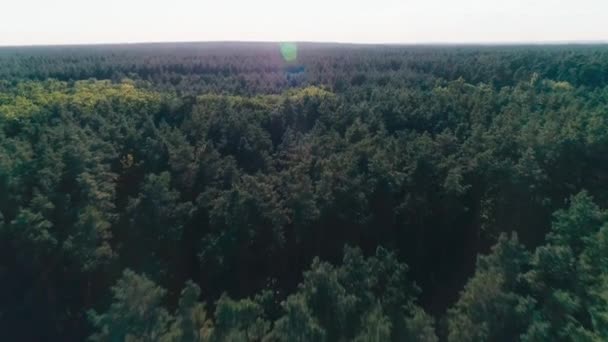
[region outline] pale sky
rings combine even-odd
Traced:
[[[231,40],[246,41],[319,41],[364,43],[513,42],[608,40],[608,0],[329,0],[165,0],[0,0],[0,45],[60,44]]]

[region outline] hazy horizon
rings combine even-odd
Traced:
[[[86,3],[76,0],[59,0],[50,2],[35,0],[9,0],[0,14],[0,46],[64,45],[187,42],[319,42],[369,44],[501,44],[606,42],[608,38],[608,25],[605,19],[608,8],[608,2],[601,0],[566,1],[562,0],[516,0],[507,2],[494,0],[465,0],[448,2],[437,0],[416,1],[402,0],[379,0],[372,2],[360,0],[340,0],[334,1],[310,0],[304,3],[269,0],[253,2],[241,0],[225,0],[220,3],[213,3],[207,0],[176,0],[172,2],[135,0],[127,2],[116,0],[94,3]]]
[[[130,45],[159,45],[182,44],[211,44],[215,43],[234,44],[277,44],[289,42],[299,44],[357,45],[368,45],[372,46],[376,45],[393,46],[514,46],[537,45],[603,45],[608,44],[608,39],[606,40],[571,40],[561,41],[552,40],[542,41],[484,41],[442,42],[438,41],[434,42],[426,42],[422,41],[413,43],[387,42],[370,43],[366,42],[332,41],[295,41],[263,40],[228,40],[184,41],[144,41],[122,42],[118,41],[114,42],[76,43],[53,43],[47,44],[43,43],[25,44],[10,44],[4,45],[0,44],[0,48],[23,47],[56,47],[103,46]]]

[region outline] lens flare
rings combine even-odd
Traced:
[[[297,45],[294,43],[281,43],[280,48],[281,54],[284,60],[288,62],[296,61],[297,57]]]

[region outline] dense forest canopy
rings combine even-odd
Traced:
[[[604,341],[608,339],[608,46],[366,46],[305,43],[287,46],[271,43],[191,43],[171,44],[0,48],[0,337],[8,341],[409,341]]]

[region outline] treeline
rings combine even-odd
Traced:
[[[431,46],[368,46],[309,43],[298,44],[297,60],[285,63],[276,43],[179,43],[175,44],[154,44],[1,48],[0,53],[0,79],[9,87],[22,80],[45,80],[50,78],[66,81],[84,80],[92,78],[119,82],[126,77],[135,80],[141,85],[163,91],[169,90],[192,95],[211,92],[237,95],[276,94],[289,88],[322,84],[340,92],[353,86],[430,88],[438,81],[452,81],[462,78],[470,84],[486,83],[497,89],[529,80],[535,73],[544,79],[566,81],[576,87],[605,87],[608,83],[608,49],[604,46],[584,45],[562,46],[455,46],[451,47]]]
[[[604,340],[608,337],[605,286],[608,249],[604,241],[608,202],[608,78],[607,47],[371,47],[320,45],[301,45],[296,62],[283,62],[277,45],[181,44],[173,45],[0,49],[0,335],[8,340],[185,341],[438,341],[559,341]]]

